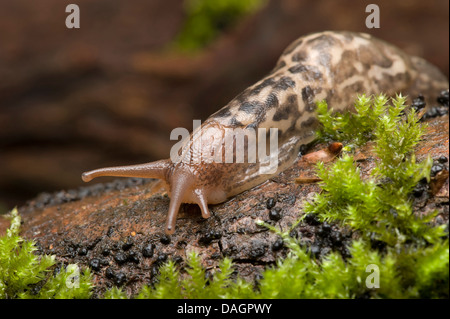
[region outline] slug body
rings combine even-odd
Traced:
[[[143,164],[99,169],[83,173],[82,178],[86,182],[100,176],[118,176],[162,179],[171,198],[165,232],[171,234],[175,231],[176,217],[181,203],[195,203],[199,205],[204,218],[209,218],[208,204],[216,204],[261,183],[292,165],[297,158],[300,146],[313,141],[318,124],[315,102],[325,99],[330,107],[340,111],[352,109],[352,104],[358,94],[375,94],[383,92],[388,95],[399,93],[415,97],[419,94],[434,96],[442,90],[448,88],[448,80],[433,66],[421,58],[409,56],[394,46],[363,33],[325,31],[301,37],[288,46],[279,59],[274,69],[264,78],[244,91],[221,109],[212,115],[181,144],[176,161],[169,159]],[[249,155],[245,155],[244,162],[235,161],[239,154],[247,154],[249,145],[269,136],[269,128],[277,128],[276,145],[278,164],[275,171],[261,175],[261,155],[253,162],[249,161]],[[245,143],[239,144],[235,137],[232,141],[233,149],[233,162],[225,162],[224,146],[228,130],[240,129],[246,136]],[[266,129],[266,135],[250,134],[257,129]],[[211,161],[211,155],[218,157],[221,161]]]

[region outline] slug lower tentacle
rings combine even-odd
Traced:
[[[288,46],[279,59],[274,69],[264,78],[244,91],[221,109],[212,115],[182,143],[176,160],[170,159],[143,164],[99,169],[84,173],[82,177],[85,182],[100,176],[117,176],[157,178],[165,182],[171,199],[165,231],[169,234],[174,233],[177,214],[181,203],[195,203],[199,205],[204,218],[211,216],[207,205],[224,202],[228,198],[256,186],[290,166],[296,159],[300,146],[313,141],[317,127],[316,102],[325,99],[330,107],[340,111],[352,109],[352,103],[358,94],[374,94],[383,93],[390,95],[401,93],[411,96],[422,95],[433,98],[440,91],[448,88],[448,80],[438,69],[421,58],[409,56],[396,47],[363,33],[325,31],[301,37]],[[276,167],[266,168],[276,154]],[[261,153],[254,145],[264,146]],[[276,133],[273,139],[271,128]]]

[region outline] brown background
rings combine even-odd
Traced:
[[[183,56],[169,51],[168,47],[184,23],[183,3],[179,0],[137,0],[132,2],[103,0],[78,0],[74,1],[48,0],[0,0],[0,207],[4,211],[29,199],[38,193],[82,186],[80,175],[85,170],[110,165],[122,165],[149,161],[167,157],[172,143],[168,138],[174,127],[192,128],[192,119],[204,119],[270,70],[283,49],[294,39],[307,33],[325,30],[351,30],[368,32],[397,45],[411,54],[423,56],[449,75],[449,2],[444,0],[425,1],[413,0],[380,1],[328,0],[315,1],[273,0],[257,13],[242,20],[233,28],[223,34],[205,50],[194,56]],[[381,28],[368,30],[365,26],[365,8],[368,3],[377,3],[381,10]],[[81,11],[81,29],[65,28],[65,6],[70,3],[79,4]]]

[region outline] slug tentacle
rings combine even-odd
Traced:
[[[174,174],[172,177],[173,182],[170,184],[171,188],[171,197],[167,219],[166,224],[166,234],[172,234],[175,230],[177,216],[180,206],[182,202],[186,202],[185,197],[191,189],[193,182],[192,178],[187,174],[182,171]]]
[[[296,161],[300,147],[313,141],[319,124],[316,111],[318,101],[326,100],[327,104],[336,111],[353,110],[352,105],[358,94],[372,95],[384,92],[388,97],[400,93],[412,99],[421,94],[429,98],[428,103],[441,91],[448,89],[448,80],[438,69],[423,59],[409,56],[398,48],[364,33],[324,31],[302,37],[294,41],[282,54],[275,67],[267,76],[245,90],[221,109],[213,114],[180,145],[179,159],[173,161],[169,159],[138,165],[104,168],[83,173],[82,179],[86,182],[100,176],[142,177],[162,179],[167,185],[167,190],[171,199],[165,232],[171,235],[175,230],[176,219],[181,203],[195,203],[199,205],[204,218],[211,217],[207,204],[218,204],[233,196],[260,184],[289,167]],[[268,148],[271,153],[266,157]]]
[[[208,206],[207,199],[202,189],[197,189],[194,191],[198,201],[197,202],[197,203],[200,207],[202,213],[202,217],[205,218],[209,218],[211,215],[209,211]]]
[[[110,167],[98,169],[82,173],[82,179],[84,182],[88,182],[97,177],[106,176],[127,177],[150,178],[164,179],[167,171],[169,167],[169,160],[161,160],[157,161],[143,164],[132,165],[126,166]]]

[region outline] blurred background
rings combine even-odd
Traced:
[[[243,90],[269,72],[285,47],[296,38],[311,32],[327,30],[347,30],[367,32],[395,44],[411,54],[422,56],[436,65],[448,76],[449,68],[449,2],[445,0],[399,0],[391,1],[317,0],[142,0],[129,1],[109,0],[13,0],[0,0],[0,213],[19,206],[42,192],[50,192],[82,186],[81,172],[99,167],[140,163],[169,157],[170,147],[176,142],[169,139],[170,131],[178,126],[192,129],[192,119],[205,119]],[[365,28],[366,6],[375,2],[381,10],[381,29]],[[71,3],[77,4],[81,12],[80,29],[67,29],[65,7]]]

